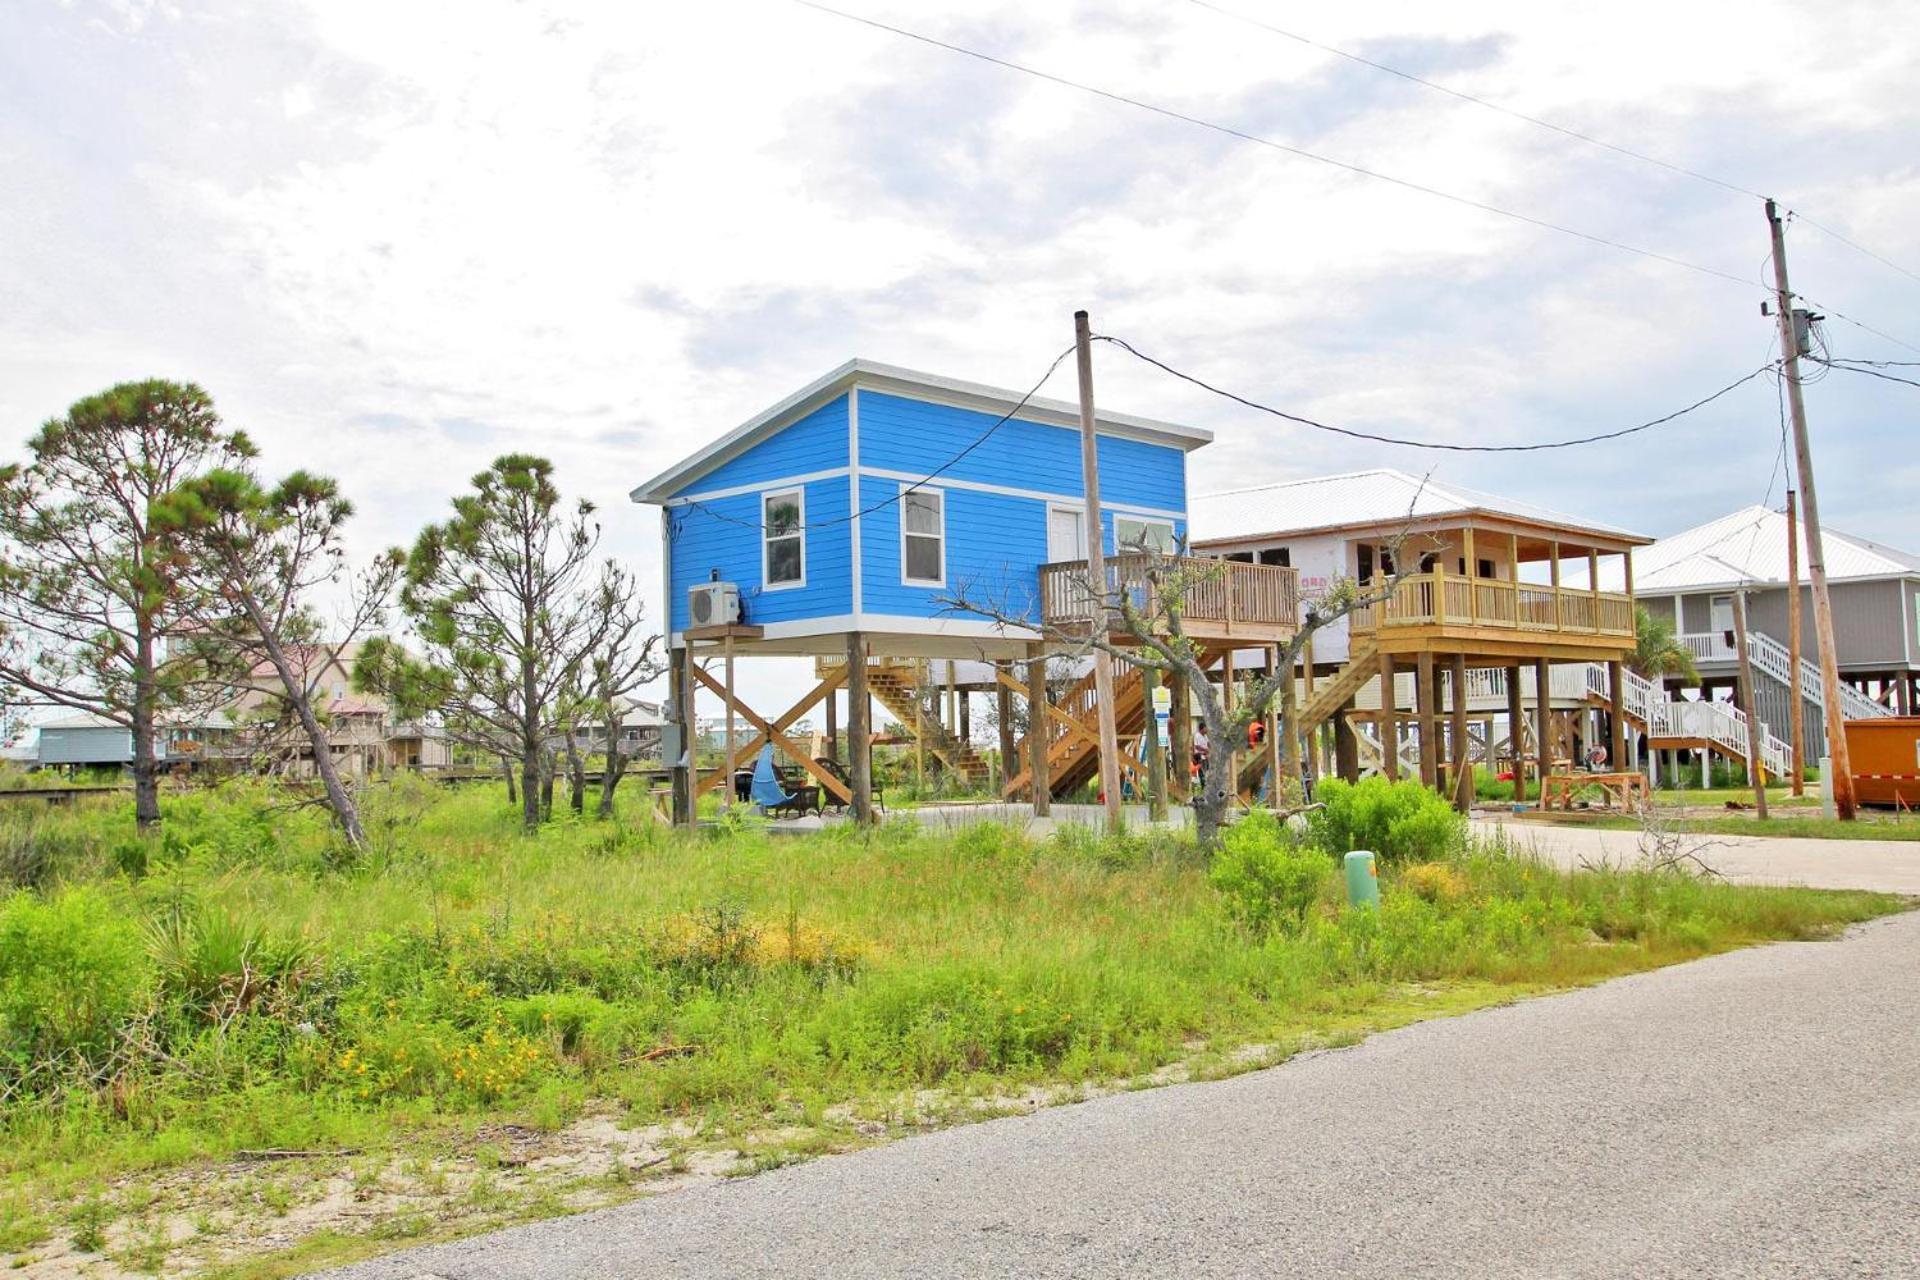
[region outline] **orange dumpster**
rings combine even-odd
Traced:
[[[1897,716],[1845,721],[1844,728],[1858,802],[1866,804],[1920,808],[1920,716]]]

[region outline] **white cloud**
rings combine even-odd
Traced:
[[[1200,130],[774,0],[692,6],[465,3],[453,9],[351,0],[267,9],[80,3],[0,17],[0,409],[16,435],[107,381],[159,372],[201,379],[266,444],[272,465],[333,469],[358,500],[365,545],[408,538],[467,476],[509,446],[552,453],[567,483],[603,504],[610,546],[656,576],[655,519],[624,504],[624,489],[851,353],[1023,386],[1067,340],[1071,310],[1237,388],[1333,421],[1456,440],[1516,440],[1618,426],[1669,410],[1760,363],[1769,335],[1749,291]],[[1689,166],[1806,199],[1815,214],[1908,264],[1920,263],[1920,172],[1911,157],[1916,57],[1897,5],[1622,5],[1574,14],[1516,0],[1467,12],[1408,1],[1323,10],[1226,0],[1246,12]],[[1467,105],[1195,7],[1158,1],[1051,7],[846,0],[859,11],[1379,170],[1758,280],[1765,232],[1753,202]],[[1658,530],[1761,496],[1778,431],[1769,391],[1753,388],[1673,434],[1542,463],[1442,461],[1440,473]],[[1102,352],[1102,403],[1212,426],[1220,442],[1195,457],[1195,486],[1417,459],[1278,427]],[[1813,389],[1830,520],[1896,544],[1920,545],[1903,475],[1872,464],[1903,439],[1910,398],[1835,378]],[[1805,227],[1794,233],[1796,280],[1808,294],[1914,339],[1914,284]],[[1852,354],[1903,354],[1836,323]]]

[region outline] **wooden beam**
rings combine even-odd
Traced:
[[[1454,802],[1457,809],[1464,813],[1470,809],[1474,795],[1474,771],[1470,762],[1467,727],[1467,687],[1465,657],[1461,654],[1454,654],[1451,663],[1451,707]]]
[[[1380,701],[1379,731],[1383,755],[1383,766],[1386,777],[1396,782],[1399,777],[1399,736],[1393,659],[1391,654],[1382,653],[1378,656]]]
[[[807,711],[847,679],[847,668],[835,668],[776,721],[770,722],[749,707],[733,698],[723,684],[701,668],[694,666],[695,677],[724,700],[758,729],[759,733],[739,755],[729,758],[718,775],[702,781],[698,790],[703,792],[729,778],[743,759],[753,758],[768,741],[790,757],[842,803],[851,803],[852,790],[786,738],[786,731]]]
[[[849,771],[853,785],[852,814],[857,826],[873,821],[871,774],[871,704],[868,678],[866,645],[862,632],[848,632],[845,669],[848,689],[848,707]]]
[[[1419,728],[1421,782],[1427,788],[1438,788],[1437,695],[1434,658],[1432,652],[1422,651],[1416,657],[1415,714]]]
[[[1015,735],[1012,720],[1012,693],[1005,678],[1006,672],[996,663],[995,708],[998,722],[1000,783],[1004,799],[1007,783],[1016,773]]]
[[[1467,579],[1468,613],[1470,621],[1478,622],[1478,594],[1477,590],[1478,570],[1473,526],[1469,524],[1463,527],[1463,576]]]
[[[1050,791],[1048,738],[1044,708],[1048,706],[1044,652],[1036,644],[1031,651],[1027,666],[1029,772],[1032,804],[1036,818],[1050,815],[1051,796]],[[1093,530],[1089,536],[1100,537],[1100,530]]]
[[[1523,747],[1525,732],[1521,685],[1521,667],[1516,662],[1506,669],[1508,719],[1509,723],[1510,751],[1513,767],[1513,798],[1516,803],[1524,803],[1526,796],[1525,755]]]

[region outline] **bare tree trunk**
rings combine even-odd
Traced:
[[[565,750],[567,759],[569,780],[569,806],[575,814],[584,814],[585,776],[585,767],[583,758],[579,752],[574,729],[569,725],[565,739]]]
[[[273,626],[249,600],[246,609],[313,753],[315,772],[322,782],[328,805],[346,841],[355,849],[365,848],[366,838],[354,801],[342,783],[332,757],[330,737],[313,712],[307,682],[294,672]]]
[[[137,828],[144,834],[160,826],[161,817],[157,796],[157,763],[155,747],[153,657],[154,639],[145,619],[140,619],[136,629],[137,651],[134,696],[131,711],[132,764]]]
[[[1229,724],[1227,717],[1217,711],[1214,696],[1203,698],[1202,717],[1207,727],[1208,749],[1201,777],[1192,797],[1196,838],[1201,849],[1214,849],[1234,794],[1233,761],[1234,753],[1226,748],[1229,733],[1245,731],[1244,724]]]
[[[597,817],[610,820],[614,814],[615,793],[628,760],[621,748],[622,722],[613,697],[606,697],[604,714],[607,730],[606,754]]]
[[[512,758],[504,754],[499,757],[500,768],[507,785],[509,806],[513,806],[519,803]]]

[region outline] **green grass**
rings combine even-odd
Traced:
[[[1253,933],[1231,915],[1189,840],[1158,833],[1104,841],[1073,829],[1038,844],[1000,826],[932,836],[909,822],[794,839],[737,820],[691,837],[649,824],[636,790],[613,823],[563,820],[527,838],[499,787],[400,785],[369,800],[370,853],[343,857],[319,814],[250,784],[168,797],[165,837],[140,843],[122,803],[0,812],[0,847],[31,851],[35,880],[0,915],[0,1129],[0,1251],[69,1232],[91,1249],[174,1270],[221,1258],[233,1275],[271,1275],[364,1251],[634,1194],[713,1152],[744,1152],[729,1173],[857,1145],[925,1122],[992,1114],[1026,1091],[1103,1088],[1165,1074],[1220,1075],[1397,1025],[1773,939],[1810,938],[1904,905],[1883,895],[1730,886],[1669,875],[1568,873],[1482,849],[1407,878],[1388,865],[1380,913],[1347,913],[1332,874],[1287,925]],[[663,1126],[671,1164],[612,1178],[603,1163],[542,1182],[507,1158],[506,1122],[557,1140],[580,1118],[610,1113],[631,1126]],[[375,1203],[403,1183],[414,1197],[391,1212],[306,1226],[293,1254],[251,1257],[248,1231],[311,1203],[344,1162],[234,1163],[238,1151],[351,1149],[351,1193]],[[8,939],[42,938],[53,920],[65,940],[56,983]],[[169,1256],[161,1221],[221,1222]]]

